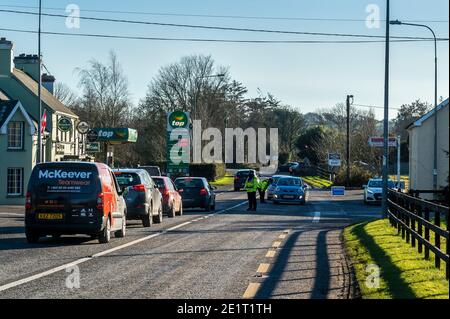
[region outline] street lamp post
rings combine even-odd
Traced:
[[[41,57],[41,13],[42,5],[41,0],[39,0],[39,11],[38,34],[38,60],[39,66],[38,77],[38,108],[39,112],[38,125],[38,150],[37,163],[41,163],[43,159],[42,140],[42,107],[41,88],[42,84],[41,71],[42,62]]]
[[[432,33],[434,40],[434,62],[435,74],[434,97],[434,149],[433,172],[433,189],[437,191],[437,161],[438,127],[437,129],[438,123],[437,119],[438,105],[438,61],[437,44],[437,40],[436,35],[432,28],[423,24],[407,23],[397,20],[389,22],[392,25],[403,25],[416,27],[420,27],[428,29]]]

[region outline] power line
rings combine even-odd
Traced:
[[[353,106],[369,108],[384,109],[384,107],[382,106],[369,105],[357,104],[352,104]],[[390,107],[390,109],[395,110],[400,110],[400,108]]]
[[[161,41],[171,41],[194,42],[239,43],[260,44],[361,44],[384,43],[384,40],[335,40],[337,41],[329,40],[244,40],[222,39],[189,38],[178,38],[156,37],[131,36],[103,34],[81,33],[55,32],[53,31],[43,31],[40,33],[45,35],[68,36],[98,38],[106,38],[119,39],[138,40]],[[39,32],[33,30],[6,28],[0,28],[0,31],[16,32],[21,33],[37,34]],[[407,39],[403,40],[393,40],[390,42],[404,43],[419,42],[430,41],[428,40],[412,40]]]
[[[279,20],[302,21],[322,21],[345,22],[365,22],[365,19],[345,18],[317,18],[295,17],[285,17],[263,16],[252,16],[230,15],[193,14],[175,13],[151,12],[125,11],[113,10],[105,10],[83,9],[84,12],[101,13],[126,14],[142,15],[161,16],[186,17],[205,18],[235,19],[262,20]],[[418,23],[448,23],[448,20],[404,20],[405,22]],[[0,5],[0,7],[31,9],[37,9],[37,7],[32,6],[10,5]],[[65,8],[45,7],[45,10],[65,11]],[[378,20],[381,22],[385,22],[385,20]]]
[[[160,26],[173,27],[214,30],[227,31],[254,32],[262,33],[283,34],[298,35],[321,36],[347,37],[358,38],[384,39],[384,36],[372,35],[356,34],[334,33],[312,32],[297,31],[275,30],[261,29],[243,28],[212,26],[201,25],[181,24],[167,23],[143,21],[120,19],[116,19],[80,16],[79,19],[84,20],[131,24]],[[0,12],[30,15],[40,15],[35,12],[12,10],[8,10],[0,9]],[[390,37],[393,39],[431,40],[431,38],[417,37]],[[42,13],[43,16],[62,18],[67,18],[67,15],[57,14]],[[448,38],[439,38],[438,41],[448,41]]]

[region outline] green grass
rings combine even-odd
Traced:
[[[215,181],[210,183],[213,186],[226,186],[233,185],[234,181],[234,176],[232,175],[227,175]]]
[[[329,180],[322,178],[318,176],[305,176],[307,177],[302,177],[302,178],[305,182],[311,186],[318,188],[328,188],[332,186],[333,184],[334,183],[329,181]]]
[[[409,190],[409,176],[407,175],[401,175],[400,177],[401,181],[404,181],[405,182],[405,186],[406,190]],[[397,181],[397,175],[390,175],[389,178],[390,179],[394,181]]]
[[[431,260],[425,260],[422,254],[417,253],[417,248],[413,248],[397,234],[397,230],[390,226],[388,219],[359,224],[346,228],[344,235],[347,250],[353,262],[362,297],[366,299],[409,299],[413,298],[438,299],[449,298],[449,283],[445,278],[445,263],[441,262],[441,270],[434,268],[434,254],[430,252]],[[381,275],[379,288],[369,288],[366,284],[367,273],[366,266],[374,263],[380,267]],[[443,248],[446,240],[441,239]]]

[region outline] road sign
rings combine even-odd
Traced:
[[[345,196],[345,187],[341,186],[335,186],[331,188],[331,195],[334,196]]]
[[[332,167],[340,167],[341,165],[341,158],[340,154],[334,154],[330,153],[329,155],[328,153],[328,165]]]
[[[384,138],[382,137],[371,137],[369,140],[369,145],[372,147],[376,147],[380,148],[384,147]],[[389,144],[388,142],[389,147],[397,147],[397,138],[393,137],[390,137],[389,140]]]
[[[100,143],[98,142],[94,142],[92,143],[87,143],[86,146],[86,152],[92,153],[96,153],[100,152]]]
[[[90,129],[90,127],[88,123],[86,122],[79,122],[77,126],[77,130],[80,134],[84,135],[88,133]]]
[[[87,134],[87,140],[92,143],[97,141],[98,139],[98,135],[97,131],[93,130],[89,130],[89,132]]]
[[[72,122],[69,118],[63,117],[58,120],[58,124],[57,126],[59,130],[63,132],[67,132],[71,130],[72,128]]]

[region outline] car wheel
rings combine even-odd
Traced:
[[[169,212],[168,217],[170,218],[174,218],[176,215],[175,203],[172,203],[172,205]]]
[[[183,206],[182,202],[180,202],[178,214],[178,216],[182,216],[183,214]]]
[[[146,228],[151,227],[153,223],[153,217],[152,215],[153,209],[151,205],[146,215],[145,214],[142,218],[143,227]]]
[[[27,242],[31,244],[34,244],[38,242],[40,237],[39,233],[30,230],[26,230],[25,233]]]
[[[100,233],[98,238],[99,242],[99,243],[104,244],[109,243],[111,238],[111,225],[110,220],[108,217],[106,224],[106,225],[102,231]]]
[[[162,223],[163,218],[161,204],[158,210],[158,215],[154,217],[154,222],[160,224],[158,223]]]
[[[214,211],[216,210],[216,206],[215,202],[214,202],[211,207],[211,211],[215,212]]]
[[[118,238],[124,238],[126,234],[126,215],[125,213],[122,219],[123,219],[121,230],[115,232],[115,237]]]

